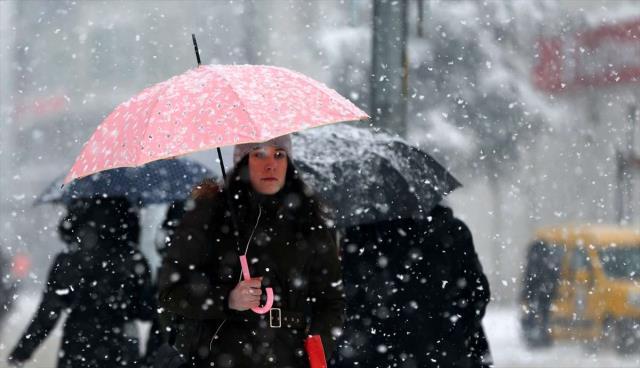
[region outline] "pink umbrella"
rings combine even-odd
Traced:
[[[251,142],[260,142],[307,128],[343,121],[368,119],[368,115],[336,92],[325,85],[301,74],[281,67],[250,65],[207,65],[198,67],[150,87],[120,105],[101,123],[85,145],[65,179],[65,184],[77,178],[113,168],[138,166],[152,161],[225,146]]]

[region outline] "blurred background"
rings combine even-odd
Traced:
[[[33,206],[33,201],[53,179],[70,169],[84,142],[113,108],[144,88],[197,66],[190,34],[196,33],[204,64],[272,64],[297,70],[329,85],[373,116],[372,126],[390,129],[431,154],[457,177],[464,186],[446,198],[447,204],[469,225],[493,293],[485,325],[496,367],[605,367],[640,366],[640,349],[629,355],[590,344],[577,334],[565,336],[549,346],[535,348],[521,323],[523,279],[531,257],[530,245],[546,237],[539,229],[556,226],[618,224],[640,232],[640,25],[640,2],[633,0],[466,1],[462,0],[309,0],[220,1],[0,1],[0,250],[5,263],[1,276],[5,285],[14,285],[0,330],[0,367],[35,309],[53,255],[64,247],[55,229],[64,208],[53,206]],[[153,207],[143,210],[143,250],[153,265],[159,262],[152,242],[165,209]],[[53,367],[59,334],[53,335],[28,366]],[[217,171],[215,152],[205,152],[192,157]],[[640,334],[637,321],[631,323],[631,334]],[[634,273],[631,293],[640,293]]]

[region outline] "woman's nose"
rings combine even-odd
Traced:
[[[277,164],[275,160],[271,159],[267,159],[269,160],[265,163],[265,169],[268,171],[274,170]]]

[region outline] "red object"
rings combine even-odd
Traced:
[[[558,36],[553,38],[539,39],[537,43],[539,55],[539,62],[533,67],[534,77],[534,82],[538,88],[547,91],[559,91],[566,85],[562,79],[563,59],[563,55],[562,51],[563,45],[562,40]]]
[[[63,112],[68,103],[67,98],[62,92],[60,94],[38,97],[18,105],[15,110],[16,117],[19,119],[24,119],[26,115],[32,115],[40,117],[46,116]]]
[[[304,343],[307,354],[309,358],[310,366],[312,368],[326,368],[327,364],[323,346],[321,338],[319,335],[311,335],[306,339]]]
[[[603,87],[615,84],[640,82],[640,60],[637,56],[640,51],[640,19],[636,18],[625,22],[602,25],[596,28],[584,30],[575,34],[541,38],[537,43],[539,53],[538,62],[533,69],[534,82],[540,89],[551,92],[577,90],[588,86]]]
[[[31,263],[30,258],[26,255],[22,253],[17,253],[14,257],[12,264],[12,272],[15,277],[19,278],[23,278],[27,276],[31,267]]]

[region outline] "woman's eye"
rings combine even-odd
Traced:
[[[285,156],[287,156],[285,151],[277,151],[275,154],[275,158],[278,159],[282,159],[287,157]]]
[[[266,157],[266,153],[264,151],[260,150],[253,152],[253,156],[257,158],[264,158]]]

